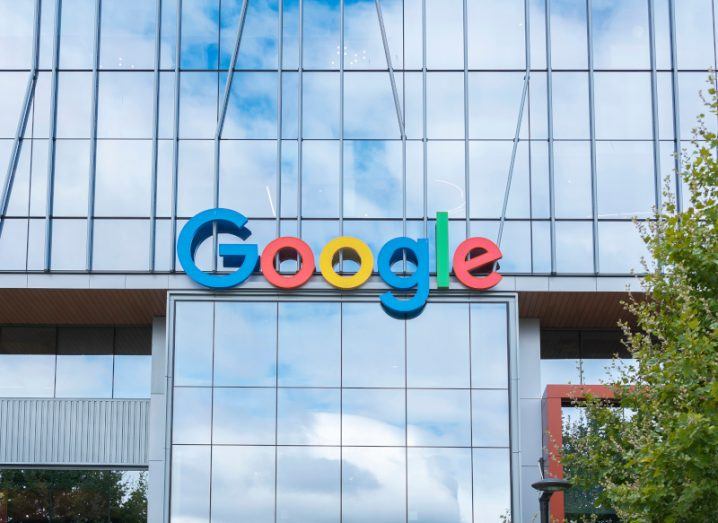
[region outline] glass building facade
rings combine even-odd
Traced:
[[[172,272],[180,269],[173,256],[176,231],[198,211],[217,206],[236,208],[253,220],[255,239],[262,245],[278,234],[300,236],[314,246],[330,236],[360,232],[376,245],[396,235],[430,236],[436,211],[450,212],[452,243],[477,234],[502,241],[504,274],[628,274],[645,252],[630,219],[650,217],[666,177],[675,186],[673,153],[685,145],[702,105],[697,90],[706,87],[707,69],[715,66],[715,10],[711,0],[550,1],[436,0],[256,1],[225,0],[129,1],[70,0],[33,2],[0,3],[0,93],[0,156],[4,170],[0,271]],[[203,254],[207,268],[218,266],[209,250]]]
[[[619,304],[647,252],[633,221],[649,221],[668,196],[687,206],[687,192],[676,173],[704,105],[698,92],[709,88],[708,72],[718,65],[718,0],[0,0],[0,523],[46,513],[53,489],[75,492],[54,508],[57,519],[81,512],[93,522],[138,517],[153,522],[349,523],[530,522],[538,516],[537,494],[529,486],[542,475],[536,462],[545,455],[542,403],[551,384],[598,385],[629,359],[615,322],[624,317]],[[375,255],[393,237],[428,238],[431,289],[425,309],[413,319],[389,316],[378,303],[386,283],[374,273],[360,290],[339,291],[314,274],[301,291],[281,292],[257,274],[231,292],[207,291],[188,278],[176,254],[179,232],[195,214],[218,206],[243,213],[259,252],[277,236],[299,236],[317,256],[331,238],[350,235],[365,241]],[[486,237],[500,245],[502,282],[489,293],[471,292],[452,277],[449,288],[436,289],[436,224],[438,212],[447,212],[449,252],[469,237]],[[216,246],[241,241],[217,228],[197,252],[196,264],[206,273],[230,271]],[[339,258],[339,278],[358,270],[349,257]],[[299,260],[277,259],[284,275],[298,269]]]

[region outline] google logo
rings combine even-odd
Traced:
[[[311,278],[316,269],[315,256],[308,244],[297,237],[280,237],[270,242],[259,256],[257,244],[220,244],[218,248],[226,266],[238,269],[228,274],[213,274],[202,271],[195,263],[195,255],[199,246],[215,232],[232,234],[246,241],[252,233],[246,226],[248,219],[239,212],[223,208],[215,208],[198,213],[184,226],[178,238],[177,251],[179,261],[188,276],[200,285],[213,289],[228,289],[240,285],[259,267],[266,280],[277,288],[289,290],[301,287]],[[420,312],[428,300],[430,283],[429,262],[429,244],[427,238],[412,239],[407,237],[397,237],[386,242],[379,251],[377,262],[379,276],[391,289],[407,292],[406,297],[387,290],[380,298],[381,304],[391,314],[405,316]],[[374,255],[366,243],[356,237],[342,236],[331,240],[323,247],[319,256],[319,269],[325,280],[335,288],[349,290],[362,286],[373,273]],[[499,246],[487,238],[473,237],[462,242],[454,252],[452,261],[453,273],[464,286],[479,291],[487,290],[498,284],[502,277],[493,267],[502,256]],[[448,213],[439,212],[436,223],[436,252],[437,288],[449,288]],[[358,264],[358,270],[352,274],[341,274],[334,270],[341,256]],[[291,274],[280,273],[276,262],[288,259],[299,259],[298,270]],[[397,273],[391,268],[398,262],[406,259],[415,269],[408,273]],[[414,289],[413,297],[407,294]]]

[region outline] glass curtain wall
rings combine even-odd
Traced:
[[[16,164],[10,163],[33,58],[33,2],[0,0],[0,176],[10,175],[0,245],[0,271],[178,271],[173,249],[177,231],[194,213],[215,206],[231,207],[249,216],[253,239],[262,246],[277,235],[299,235],[314,247],[335,234],[357,234],[374,246],[395,235],[432,236],[436,211],[449,211],[453,245],[471,234],[497,239],[504,206],[506,220],[501,234],[504,274],[629,274],[645,251],[630,218],[649,218],[666,176],[685,201],[685,190],[675,184],[673,152],[686,144],[701,105],[698,94],[716,61],[715,0],[380,0],[252,0],[244,4],[242,0],[41,0],[37,51],[38,75]],[[199,256],[206,269],[218,268],[208,243]],[[238,48],[234,70],[229,71],[236,43]]]
[[[509,319],[507,302],[456,303],[432,302],[418,318],[401,321],[388,316],[377,302],[310,302],[192,301],[177,299],[174,311],[170,513],[172,521],[337,522],[457,521],[494,523],[511,512],[511,477],[509,421]]]

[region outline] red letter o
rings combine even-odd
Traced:
[[[293,289],[304,285],[311,277],[314,272],[315,268],[314,256],[308,244],[298,238],[292,237],[280,237],[269,243],[262,252],[260,265],[263,275],[270,283],[276,287],[284,289]],[[278,273],[275,267],[275,258],[279,253],[280,261],[288,259],[290,254],[299,254],[300,269],[295,274],[289,275],[283,275]]]

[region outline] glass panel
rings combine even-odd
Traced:
[[[151,138],[153,123],[153,74],[148,72],[104,72],[99,74],[98,108],[98,138]]]
[[[274,388],[214,388],[213,415],[213,444],[271,445],[275,443],[275,428],[276,392]]]
[[[342,395],[342,445],[377,445],[392,446],[405,444],[406,417],[405,410],[405,394],[404,390],[372,389],[344,389]]]
[[[473,69],[521,69],[525,67],[525,50],[524,13],[523,4],[519,2],[508,2],[500,0],[469,0],[467,8],[468,36],[468,49],[469,67]],[[533,25],[530,30],[535,30]]]
[[[426,39],[427,67],[434,69],[463,69],[464,56],[463,33],[463,2],[459,0],[426,0]]]
[[[588,87],[588,78],[586,73],[570,73],[552,73],[552,88],[554,136],[557,139],[586,139],[590,138],[589,129],[589,110]]]
[[[236,67],[238,69],[269,69],[276,68],[278,54],[277,43],[279,0],[270,0],[262,3],[248,2],[245,22]],[[235,43],[239,17],[243,1],[236,0],[228,1],[221,1],[221,23],[220,62],[222,68],[228,69]]]
[[[111,344],[107,354],[63,354],[63,337],[60,333],[59,353],[57,357],[56,384],[56,397],[75,398],[112,398],[112,388],[113,366],[112,348]],[[84,379],[77,379],[81,375]]]
[[[408,446],[471,446],[471,404],[469,390],[408,390],[407,395],[407,418]]]
[[[303,138],[339,138],[340,132],[340,82],[338,73],[304,73],[303,80],[302,102],[303,104],[302,123]]]
[[[89,138],[91,121],[91,103],[92,77],[90,72],[63,72],[58,73],[56,132],[57,138]]]
[[[645,272],[641,260],[643,258],[650,261],[650,256],[645,244],[641,238],[636,225],[631,222],[599,222],[598,241],[600,272],[605,273],[618,273],[627,274],[633,272],[641,274]]]
[[[590,147],[589,142],[556,142],[554,146],[554,181],[556,216],[562,218],[579,218],[592,216],[592,195],[591,180]]]
[[[456,139],[464,137],[464,79],[462,73],[435,73],[427,73],[426,111],[428,138],[448,139],[452,138]]]
[[[345,61],[344,68],[349,69],[386,69],[387,65],[375,3],[369,0],[350,0],[345,2],[344,27]],[[382,4],[382,15],[385,7]]]
[[[471,304],[471,346],[472,388],[508,388],[508,312],[505,304],[488,304]]]
[[[54,393],[55,373],[55,340],[56,332],[54,328],[1,327],[0,332],[0,397],[53,397]]]
[[[85,141],[63,140],[56,140],[53,203],[53,216],[86,216],[87,210],[87,203],[89,163],[89,142]]]
[[[186,69],[216,69],[218,65],[219,15],[219,0],[197,0],[190,2],[182,2],[181,53],[181,68]]]
[[[616,138],[627,139],[652,139],[651,89],[649,73],[596,73],[594,77],[596,118],[596,139]]]
[[[212,388],[184,388],[178,387],[174,389],[173,404],[173,411],[172,440],[174,444],[207,444],[211,442],[212,417]]]
[[[473,449],[473,463],[474,523],[494,523],[505,518],[511,518],[511,495],[510,488],[511,482],[510,457],[508,449]]]
[[[66,0],[61,3],[60,51],[59,64],[61,69],[88,69],[92,67],[94,43],[95,13],[95,0]]]
[[[213,206],[214,188],[214,175],[212,167],[213,149],[213,142],[205,140],[201,141],[181,140],[179,144],[177,200],[177,212],[180,217],[190,217]]]
[[[54,270],[83,270],[86,268],[87,232],[87,225],[86,220],[52,219],[52,226],[51,251],[51,268]]]
[[[643,0],[608,0],[592,4],[592,18],[594,61],[594,67],[598,69],[646,69],[650,67],[649,56],[648,4]]]
[[[149,398],[151,389],[151,340],[152,332],[150,328],[135,327],[115,328],[115,348],[113,393],[115,398]]]
[[[400,138],[400,130],[389,77],[387,73],[369,73],[349,72],[344,75],[344,132],[346,138],[363,139],[379,139]],[[399,84],[396,89],[402,89]],[[371,114],[371,118],[366,117]]]
[[[579,352],[580,340],[579,331],[545,330],[541,332],[541,390],[543,391],[548,384],[581,384]]]
[[[440,211],[448,212],[451,218],[464,218],[466,213],[465,205],[465,163],[464,154],[465,146],[464,142],[435,142],[428,142],[427,149],[427,180],[428,216],[433,217]]]
[[[340,389],[280,389],[278,397],[278,432],[277,436],[279,445],[339,445],[341,428],[340,419]]]
[[[151,176],[152,156],[152,142],[135,140],[99,140],[97,144],[95,195],[95,211],[97,216],[120,217],[149,217],[150,213]]]
[[[209,302],[182,302],[176,304],[175,311],[174,356],[174,385],[210,385],[212,380],[212,334],[214,318],[213,305]]]
[[[507,390],[473,390],[472,395],[473,446],[482,447],[509,447],[509,399]]]
[[[345,387],[403,387],[405,383],[404,372],[405,354],[403,321],[395,319],[385,313],[377,303],[343,303],[342,330],[343,353],[342,358],[342,382]]]
[[[519,116],[524,84],[523,73],[469,73],[469,105],[470,113],[469,132],[471,138],[495,138],[514,139]],[[526,114],[527,103],[524,109],[523,128],[523,135],[527,134],[528,118]]]
[[[278,328],[279,348],[279,362],[278,369],[280,386],[339,386],[341,377],[341,305],[337,303],[294,303],[284,302],[279,304],[279,324]]]
[[[234,74],[227,109],[226,118],[222,134],[222,138],[250,138],[254,139],[265,138],[276,138],[278,133],[277,118],[277,99],[278,81],[276,73],[243,72]],[[220,83],[223,89],[227,79],[223,73]]]
[[[132,0],[120,2],[104,2],[101,11],[100,67],[110,69],[151,69],[154,65],[154,51],[156,16],[156,7],[153,3],[142,0]]]
[[[179,446],[175,445],[172,449],[172,462],[171,466],[172,476],[171,517],[173,521],[207,521],[209,517],[210,493],[210,474],[211,452],[209,446]]]
[[[653,155],[653,144],[649,142],[596,142],[596,160],[599,218],[631,218],[635,217],[646,218],[652,215],[652,208],[655,204],[655,189]]]
[[[303,67],[310,69],[338,69],[340,55],[339,51],[340,37],[340,0],[308,0],[303,3],[303,34],[304,38],[303,49]]]
[[[275,497],[275,450],[270,447],[214,447],[212,458],[212,494],[211,499],[212,521],[224,522],[237,521],[251,521],[255,523],[274,523]]]
[[[585,69],[587,65],[587,15],[585,2],[562,1],[550,3],[550,13],[552,66],[556,69]]]
[[[220,302],[215,305],[214,346],[214,386],[274,386],[276,379],[276,361],[277,305],[273,303],[233,302]]]
[[[26,73],[12,72],[0,72],[0,88],[4,94],[0,99],[0,138],[14,138],[17,128],[17,123],[21,112],[27,81]],[[3,171],[3,180],[6,174]]]
[[[472,523],[472,502],[471,449],[408,449],[408,508],[410,521],[421,523],[433,523],[439,521],[449,521],[457,523]]]
[[[342,458],[342,522],[347,523],[365,523],[369,521],[397,522],[406,520],[406,458],[404,449],[380,448],[344,448]],[[371,503],[367,503],[367,496],[371,496]]]
[[[149,220],[112,220],[96,219],[94,225],[93,260],[93,269],[97,270],[120,271],[147,271],[149,264],[149,243],[150,225]]]
[[[277,449],[277,520],[283,523],[305,523],[309,521],[316,523],[340,523],[340,487],[341,483],[340,466],[340,448],[283,447]]]
[[[183,72],[180,77],[180,96],[179,137],[184,138],[213,138],[215,134],[217,121],[218,87],[218,77],[217,73],[197,72]]]
[[[277,145],[275,141],[233,141],[221,141],[220,164],[220,179],[219,198],[220,206],[240,210],[246,217],[276,217],[276,169]]]
[[[357,218],[401,217],[403,196],[402,177],[402,142],[364,141],[346,141],[344,148],[344,213],[346,217]]]
[[[0,270],[19,271],[25,271],[27,261],[28,219],[3,219],[2,235],[0,238]]]
[[[715,67],[715,45],[713,31],[713,8],[710,0],[694,0],[690,1],[675,2],[676,44],[678,68],[683,69],[694,69],[705,70]]]
[[[307,217],[337,217],[339,212],[339,182],[340,154],[338,142],[320,141],[304,141],[301,146],[303,150],[302,195],[302,216]]]
[[[282,141],[282,148],[281,171],[281,191],[282,195],[281,202],[281,217],[297,217],[298,197],[298,141]]]
[[[701,93],[710,98],[706,90],[712,87],[707,81],[707,73],[680,73],[678,76],[678,84],[680,116],[680,136],[682,140],[687,140],[693,137],[693,129],[697,124],[697,119],[699,114],[706,114],[710,115],[706,119],[706,126],[711,132],[716,132],[716,117],[709,114],[711,114],[701,98]]]
[[[32,41],[34,18],[34,3],[30,2],[20,3],[9,0],[1,0],[0,5],[0,40],[0,69],[25,69],[30,67],[32,59]]]
[[[558,272],[573,273],[588,273],[593,272],[593,256],[592,223],[588,222],[562,222],[556,222],[556,267]]]

